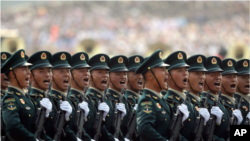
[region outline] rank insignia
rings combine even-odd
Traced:
[[[117,97],[117,95],[113,94],[114,97]]]
[[[180,98],[176,96],[175,98],[178,100],[180,100]]]
[[[157,107],[160,109],[161,109],[161,105],[158,103],[156,103]]]
[[[4,103],[15,102],[16,101],[15,98],[9,98],[5,100]]]
[[[155,99],[157,99],[159,98],[155,96],[151,96]]]
[[[232,103],[230,101],[226,101],[230,104]]]
[[[30,110],[30,107],[26,106],[28,107],[25,107],[26,110]]]
[[[193,101],[196,102],[196,100],[192,98]]]
[[[20,102],[23,104],[25,104],[25,101],[22,99],[20,99]]]
[[[15,93],[20,96],[22,94],[17,92]]]

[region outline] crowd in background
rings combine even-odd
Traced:
[[[76,52],[76,48],[83,39],[92,39],[96,41],[101,52],[111,55],[116,55],[121,54],[129,56],[135,54],[146,56],[152,44],[159,43],[164,44],[169,51],[183,50],[189,55],[200,53],[207,56],[212,55],[217,55],[220,51],[227,50],[236,44],[240,44],[249,45],[249,2],[153,2],[132,2],[128,1],[118,2],[62,2],[50,1],[37,4],[32,3],[28,6],[15,5],[15,6],[2,7],[1,18],[2,24],[1,29],[18,29],[19,35],[24,39],[26,48],[28,54],[32,54],[36,51],[45,49],[49,50],[53,53],[62,50],[68,51],[72,54]],[[25,7],[16,10],[16,7]]]

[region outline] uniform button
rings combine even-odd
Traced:
[[[89,117],[90,119],[90,116]]]
[[[223,123],[225,121],[223,118]]]
[[[164,120],[167,121],[167,119]]]
[[[53,117],[50,118],[53,119]]]
[[[187,119],[190,121],[191,121],[191,119]]]
[[[31,117],[30,113],[29,116],[30,117]]]
[[[106,115],[109,116],[109,115],[110,114]]]

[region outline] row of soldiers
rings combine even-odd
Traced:
[[[90,58],[87,53],[81,52],[77,53],[72,56],[67,52],[59,52],[52,55],[47,51],[40,51],[28,57],[23,50],[18,50],[12,55],[6,52],[1,52],[1,128],[1,140],[8,140],[39,141],[43,140],[70,141],[91,141],[95,140],[108,141],[127,141],[131,140],[154,141],[179,140],[183,141],[200,140],[210,140],[223,141],[228,140],[229,136],[227,128],[233,116],[237,125],[243,124],[250,119],[249,106],[249,97],[250,75],[249,66],[250,60],[242,59],[237,62],[233,59],[221,59],[215,56],[206,57],[202,55],[195,55],[187,58],[185,52],[181,51],[174,52],[163,60],[161,50],[155,51],[151,56],[144,58],[139,55],[128,57],[121,55],[110,58],[105,54],[98,54]],[[206,139],[205,129],[213,116],[216,124],[211,132],[212,138]],[[201,139],[193,133],[197,120],[202,118]],[[38,112],[44,109],[44,122],[38,122]],[[83,118],[79,120],[79,111],[83,111]],[[101,120],[97,126],[96,119],[100,114]],[[176,120],[181,120],[177,125]],[[25,90],[30,87],[29,92]],[[201,100],[206,100],[205,104]]]

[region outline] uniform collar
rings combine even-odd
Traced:
[[[189,94],[195,98],[196,100],[200,101],[200,97],[196,95],[191,92]]]
[[[161,99],[162,99],[162,95],[159,93],[151,89],[145,88],[144,89],[149,91],[156,95],[157,96]]]
[[[2,93],[6,93],[7,91],[8,90],[3,90],[1,88],[1,90]]]
[[[217,101],[218,99],[218,95],[211,93],[210,92],[210,96],[214,97]]]
[[[67,95],[67,93],[65,92],[60,91],[52,88],[51,90],[56,91],[66,97]]]
[[[104,91],[100,91],[99,89],[92,87],[89,88],[92,89],[96,91],[101,94],[104,94]]]
[[[171,88],[167,89],[175,93],[184,99],[186,98],[186,95],[184,93]]]
[[[76,89],[72,88],[70,89],[73,90],[81,94],[85,93],[81,90]]]
[[[34,89],[42,93],[46,91],[44,91],[38,88],[32,87],[30,88],[33,89]]]
[[[128,89],[126,90],[132,93],[138,97],[139,98],[140,98],[140,94]]]
[[[9,88],[12,88],[18,90],[21,94],[26,95],[24,91],[24,90],[14,86],[9,86]]]
[[[225,97],[231,101],[229,102],[232,102],[235,106],[235,98],[229,96],[224,94],[221,95],[224,97]]]
[[[119,92],[111,88],[108,88],[113,91],[119,95],[120,95],[121,92]]]
[[[249,99],[249,94],[247,95],[241,94],[243,93],[235,92],[235,94],[241,96],[242,97],[249,102],[250,102]]]

